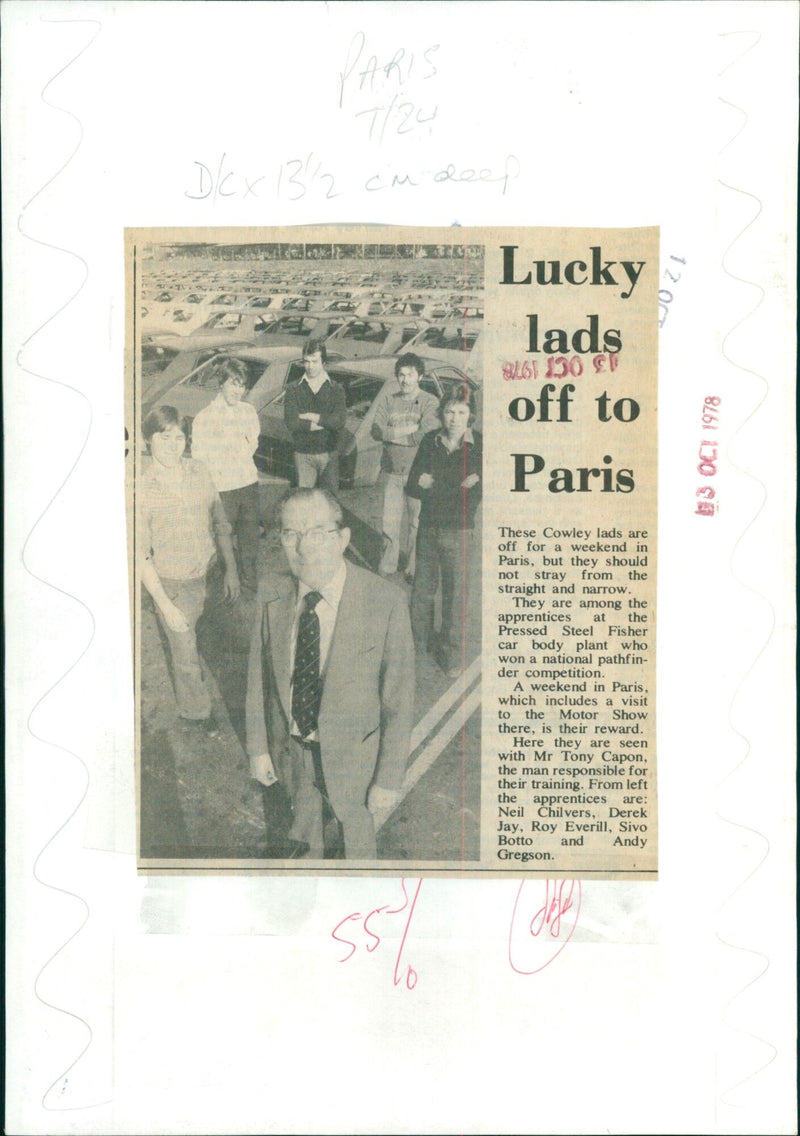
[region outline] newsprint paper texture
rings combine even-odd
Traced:
[[[655,879],[657,875],[656,665],[658,229],[414,229],[339,227],[126,231],[128,484],[137,715],[138,863],[142,872],[428,875]],[[323,680],[317,751],[323,770],[324,853],[296,837],[302,794],[293,762],[313,761],[312,743],[293,743],[292,671],[300,610],[278,503],[297,477],[293,438],[283,413],[304,375],[304,350],[309,340],[325,343],[328,376],[344,390],[345,420],[336,433],[337,490],[347,531],[345,589],[336,612]],[[224,508],[200,522],[210,563],[191,617],[207,704],[186,717],[212,716],[210,726],[181,716],[181,666],[158,596],[142,583],[143,564],[159,564],[158,541],[186,540],[186,500],[160,481],[142,427],[148,416],[169,405],[191,452],[193,419],[211,403],[224,414],[219,367],[234,358],[258,423],[250,489],[223,490]],[[247,527],[236,492],[257,502],[257,576],[232,599],[214,516],[231,521],[238,575],[247,578]],[[396,376],[412,354],[428,418],[417,420],[417,453],[391,433],[394,411],[407,401]],[[365,712],[375,716],[373,743],[356,760],[358,778],[329,754]],[[376,852],[364,858],[338,816],[349,808],[374,825]],[[468,404],[452,438],[446,432],[448,400]],[[254,724],[252,682],[257,670],[260,687],[261,742]],[[455,497],[436,492],[461,460]],[[413,560],[413,478],[421,511]],[[274,615],[285,608],[282,647]],[[179,464],[200,477],[197,457]]]

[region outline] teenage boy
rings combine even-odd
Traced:
[[[464,626],[468,600],[468,571],[475,514],[481,497],[482,436],[472,429],[474,407],[468,391],[456,390],[445,395],[440,404],[441,429],[423,437],[409,474],[406,492],[422,501],[417,546],[417,566],[411,598],[411,621],[416,650],[423,651],[432,646],[434,601],[441,578],[441,625],[436,654],[437,661],[450,678],[460,674],[464,663]]]
[[[236,538],[241,584],[254,592],[258,583],[259,526],[259,496],[257,470],[253,459],[258,443],[260,429],[258,416],[254,406],[242,400],[247,391],[248,374],[244,361],[225,357],[214,366],[220,390],[215,399],[194,417],[192,432],[192,456],[206,464],[221,499]]]
[[[284,403],[284,420],[292,438],[298,488],[312,488],[318,485],[335,492],[338,488],[338,435],[344,426],[346,413],[344,389],[330,379],[325,369],[327,355],[324,343],[312,340],[305,345],[303,359],[305,374],[301,381],[287,388]]]
[[[424,435],[439,426],[437,398],[419,387],[424,374],[424,362],[417,354],[407,353],[399,357],[395,366],[396,386],[387,385],[378,396],[371,431],[372,437],[383,443],[381,466],[383,486],[383,511],[382,528],[386,544],[379,568],[379,573],[387,577],[398,570],[401,532],[404,512],[407,516],[407,533],[405,545],[405,570],[407,578],[413,579],[415,571],[415,553],[420,501],[405,494],[405,488],[414,458]]]
[[[156,611],[169,645],[179,718],[203,728],[210,738],[219,734],[197,649],[195,627],[205,607],[208,573],[219,551],[224,563],[226,596],[233,601],[239,597],[240,587],[231,540],[231,527],[205,464],[185,457],[186,439],[176,408],[163,405],[150,413],[144,421],[143,433],[153,459],[143,472],[137,495],[137,534],[142,583],[154,601]]]

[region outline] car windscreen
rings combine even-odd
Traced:
[[[197,366],[182,382],[182,386],[214,390],[219,389],[218,374],[218,362],[231,357],[217,352],[202,355]],[[269,364],[260,360],[240,359],[247,371],[246,390],[248,394],[268,368]]]
[[[363,418],[369,409],[383,385],[384,380],[373,377],[358,377],[345,384],[345,397],[348,414],[352,415],[358,418]]]
[[[476,385],[455,368],[438,368],[435,377],[427,376],[420,381],[420,388],[440,398],[447,394],[454,393],[461,394],[465,388],[474,395]]]
[[[141,346],[141,371],[143,376],[149,376],[159,373],[165,369],[179,353],[176,349],[151,344]]]
[[[240,321],[241,317],[231,313],[217,313],[204,322],[201,326],[201,330],[210,330],[214,329],[236,327]]]
[[[456,326],[432,327],[425,330],[419,337],[419,344],[431,348],[468,352],[472,349],[478,338],[479,332],[464,332]]]
[[[382,345],[388,336],[391,327],[382,322],[357,320],[350,323],[341,331],[339,338],[343,339],[349,339]]]
[[[312,329],[318,321],[304,316],[285,316],[267,325],[264,329],[264,333],[268,335],[280,335],[296,337],[309,337]]]

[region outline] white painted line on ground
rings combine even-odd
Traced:
[[[462,675],[454,682],[428,711],[414,728],[411,737],[411,753],[432,733],[434,728],[463,691],[468,688],[480,672],[481,666],[481,657],[477,656]]]
[[[401,796],[395,808],[375,817],[375,827],[378,831],[388,818],[399,806],[414,786],[430,768],[443,750],[480,705],[481,697],[481,687],[480,682],[456,711],[444,727],[421,752],[411,767],[407,770],[401,790]]]

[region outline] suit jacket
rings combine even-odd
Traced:
[[[414,651],[407,604],[399,588],[349,562],[325,670],[318,731],[323,771],[332,806],[341,820],[352,807],[362,807],[370,784],[393,790],[400,787],[408,759],[414,700]],[[269,752],[278,777],[293,797],[297,773],[288,743],[291,719],[289,656],[297,598],[297,583],[293,575],[269,577],[261,586],[249,661],[246,712],[247,751],[251,759]]]

